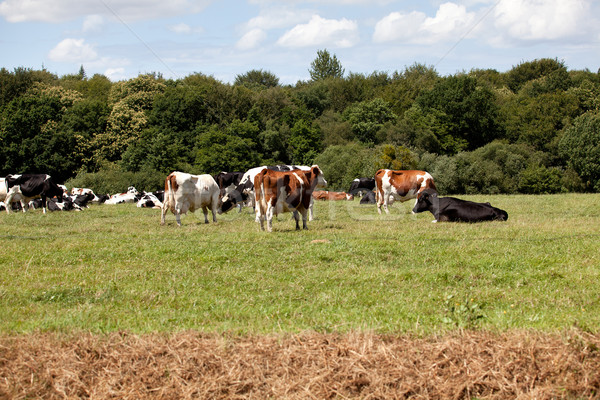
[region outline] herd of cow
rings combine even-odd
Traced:
[[[292,212],[298,230],[301,216],[303,229],[307,229],[307,220],[313,220],[313,205],[315,200],[353,200],[355,195],[361,195],[360,204],[375,204],[380,215],[382,207],[389,214],[388,206],[394,201],[405,201],[416,198],[413,214],[429,210],[434,216],[434,221],[473,222],[496,220],[504,221],[508,219],[508,213],[487,203],[478,203],[450,197],[439,197],[432,176],[425,171],[380,169],[373,178],[359,178],[353,181],[348,192],[335,192],[320,190],[326,187],[327,183],[321,170],[317,165],[310,166],[279,165],[255,167],[245,172],[222,172],[216,175],[194,175],[182,172],[173,172],[166,177],[164,191],[139,193],[133,186],[125,193],[97,196],[91,189],[73,188],[69,194],[65,186],[56,184],[50,175],[42,174],[9,175],[5,178],[0,178],[0,210],[4,207],[8,211],[32,207],[52,210],[82,210],[91,202],[114,204],[136,202],[138,207],[161,208],[161,224],[165,224],[165,217],[168,209],[174,214],[177,224],[181,225],[181,215],[201,208],[207,224],[209,209],[214,223],[217,215],[245,205],[253,207],[261,229],[271,232],[273,217],[286,212]]]

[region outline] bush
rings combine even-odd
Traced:
[[[328,183],[328,190],[348,190],[352,181],[357,178],[362,177],[373,177],[376,172],[374,150],[357,143],[353,143],[345,145],[330,146],[325,151],[315,158],[315,162],[322,170]]]
[[[520,193],[533,194],[548,194],[560,192],[562,187],[561,183],[562,173],[556,168],[548,168],[542,165],[534,165],[532,164],[520,172],[518,188]]]
[[[65,183],[68,188],[77,187],[90,188],[97,194],[112,194],[125,192],[129,186],[133,186],[139,191],[152,191],[164,188],[164,182],[166,175],[158,171],[150,170],[142,170],[138,172],[133,172],[125,171],[113,164],[102,167],[98,172],[79,172],[76,177],[69,180]]]

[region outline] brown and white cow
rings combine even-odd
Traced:
[[[193,212],[197,209],[202,208],[205,219],[205,223],[208,223],[208,210],[210,207],[212,214],[213,222],[217,222],[216,216],[219,203],[219,198],[220,190],[214,178],[209,174],[197,175],[175,171],[168,175],[165,181],[165,189],[161,215],[161,225],[164,225],[166,212],[170,209],[176,217],[177,224],[181,226],[180,214],[185,214],[189,211]]]
[[[322,191],[313,191],[312,195],[315,200],[324,200],[322,201],[331,200],[354,200],[354,196],[345,192]]]
[[[272,217],[285,212],[293,212],[296,223],[296,229],[299,230],[299,212],[302,216],[303,229],[307,229],[307,215],[312,199],[312,193],[316,187],[325,187],[327,183],[321,170],[317,165],[313,165],[308,171],[297,169],[290,171],[275,171],[268,169],[264,169],[257,174],[254,179],[256,214],[262,230],[264,230],[264,221],[267,220],[267,231],[272,233]]]
[[[399,170],[379,169],[375,175],[376,189],[376,201],[378,213],[381,214],[381,206],[383,205],[385,212],[389,214],[388,205],[390,202],[390,198],[403,202],[412,199],[416,199],[419,193],[426,189],[436,189],[432,176],[427,171],[413,170]]]

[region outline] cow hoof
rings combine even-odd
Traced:
[[[438,221],[437,220],[433,220],[432,223],[437,223]]]

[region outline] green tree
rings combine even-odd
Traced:
[[[544,58],[542,59],[532,61],[524,62],[514,67],[509,71],[507,73],[505,78],[508,88],[516,94],[527,82],[539,79],[560,70],[566,70],[564,62],[553,59]]]
[[[290,130],[290,137],[288,143],[288,153],[293,164],[306,165],[311,165],[316,157],[322,149],[321,144],[322,140],[319,128],[311,126],[310,123],[304,120],[298,120]]]
[[[343,114],[344,119],[348,121],[355,136],[363,143],[376,143],[376,135],[386,122],[395,120],[396,116],[391,110],[389,104],[380,98],[376,98],[370,101],[361,102],[348,107]]]
[[[332,56],[326,49],[317,51],[317,57],[312,62],[309,71],[312,80],[315,81],[322,80],[328,78],[342,78],[345,71],[340,62],[335,54]]]
[[[251,89],[261,89],[274,87],[279,86],[279,78],[274,74],[272,72],[254,69],[243,74],[236,75],[234,85],[239,86],[245,86]]]
[[[575,119],[572,125],[565,129],[564,133],[559,143],[559,148],[563,156],[571,167],[577,172],[583,181],[587,190],[591,190],[600,191],[600,112],[596,111],[589,111]]]
[[[456,141],[456,147],[446,146],[449,151],[471,150],[482,146],[503,135],[502,129],[498,119],[499,112],[494,93],[488,87],[477,86],[477,79],[464,75],[451,76],[438,81],[432,89],[421,93],[415,102],[426,115],[434,110],[441,111],[446,118],[445,124],[448,128],[448,136]]]

